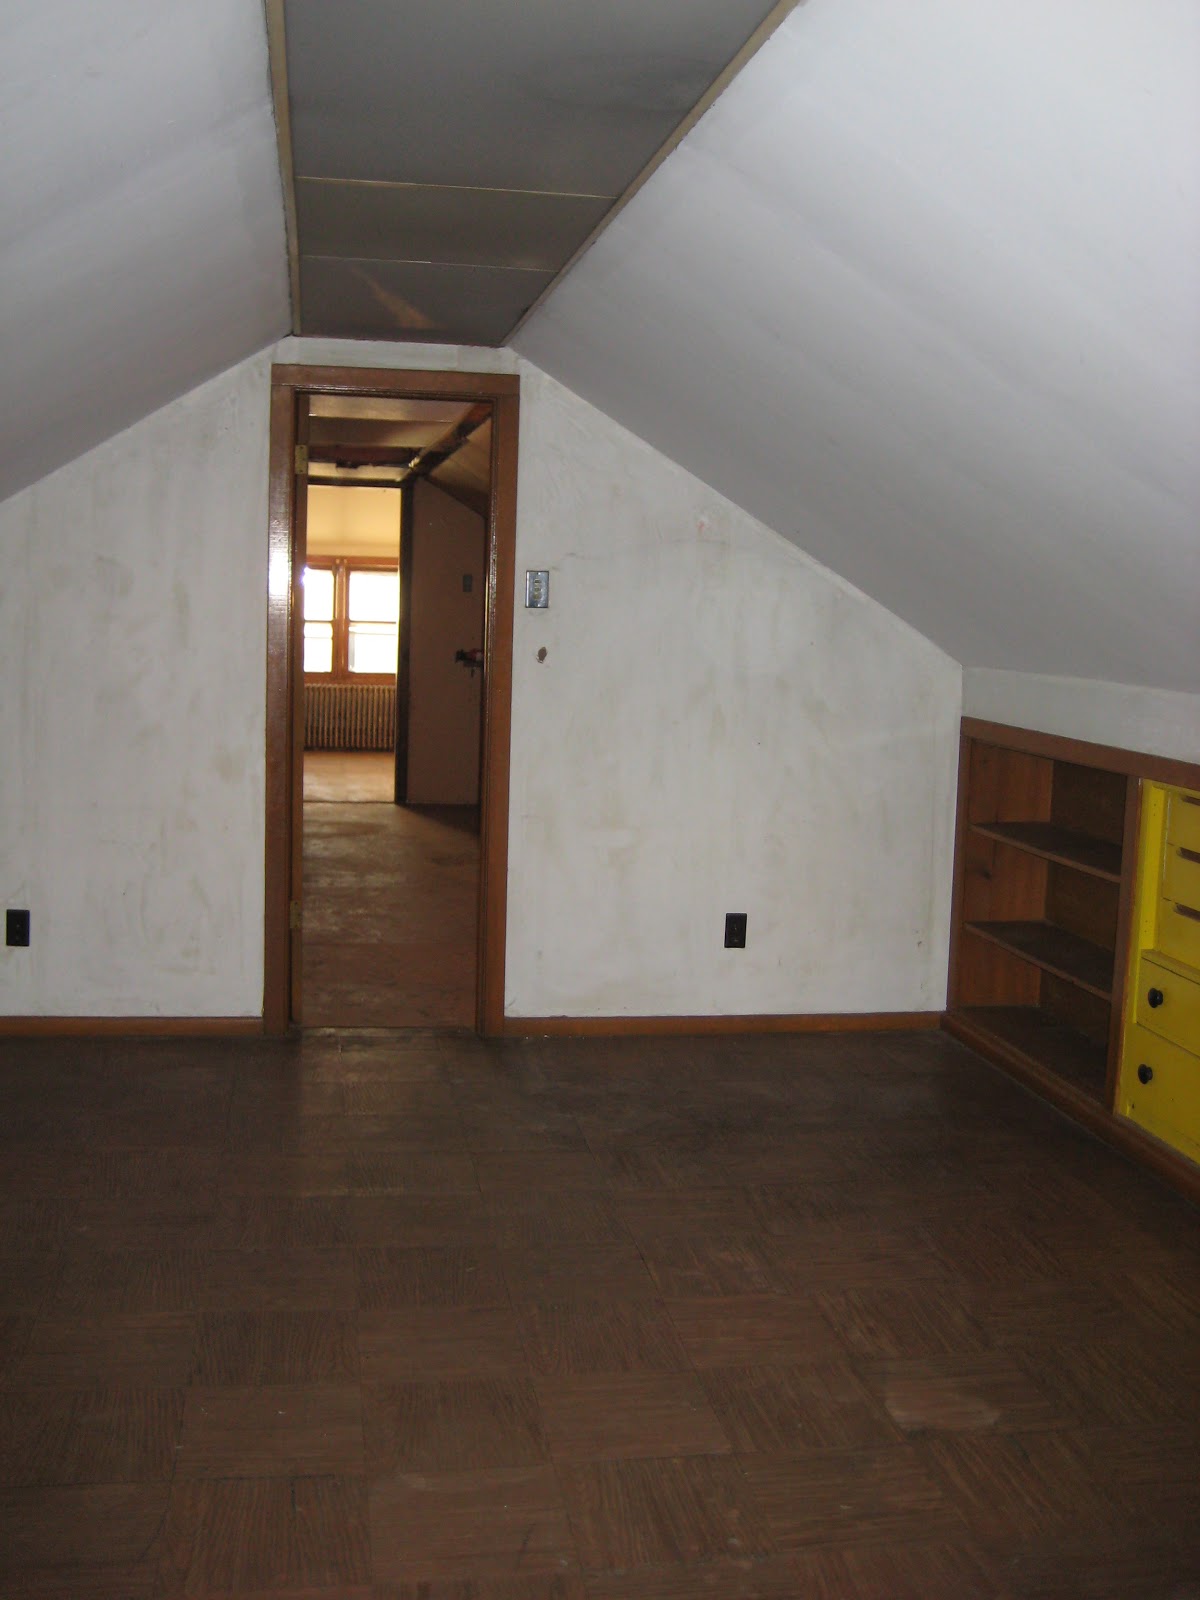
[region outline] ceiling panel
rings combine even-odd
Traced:
[[[555,270],[582,244],[610,206],[608,198],[480,189],[450,189],[421,186],[299,179],[296,186],[299,227],[306,254]]]
[[[531,273],[476,266],[448,266],[389,261],[365,261],[305,257],[300,264],[301,291],[307,331],[317,328],[324,336],[500,345],[523,310],[554,277],[550,272]]]
[[[583,248],[736,66],[755,49],[797,0],[411,0],[266,0],[282,152],[295,214],[288,220],[296,333],[502,344],[545,289]]]
[[[388,0],[288,0],[286,8],[288,78],[296,175],[394,179],[429,184],[618,195],[664,141],[771,8],[761,0],[458,0],[409,0],[401,7]]]

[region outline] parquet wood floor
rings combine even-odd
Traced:
[[[1200,1222],[1195,1211],[942,1035],[483,1043],[464,1033],[312,1030],[289,1041],[3,1041],[0,1045],[0,1595],[63,1600],[905,1600],[1200,1600]]]

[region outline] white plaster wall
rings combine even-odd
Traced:
[[[964,672],[964,713],[973,717],[1192,762],[1200,762],[1200,695],[1135,686],[994,670],[974,669]],[[1200,668],[1200,645],[1196,662]]]
[[[890,614],[538,370],[523,370],[518,566],[551,570],[551,607],[545,612],[516,611],[506,1012],[513,1016],[848,1012],[939,1008],[944,1001],[960,673],[956,664]],[[722,947],[724,913],[748,912],[748,946],[738,953]]]
[[[0,505],[0,633],[6,658],[0,688],[0,898],[32,911],[32,941],[29,950],[0,949],[0,1013],[22,1015],[259,1015],[262,1003],[266,490],[269,359],[262,355],[239,365]]]
[[[905,1010],[940,1006],[944,979],[959,669],[890,615],[531,366],[523,366],[518,565],[552,568],[552,609],[516,615],[508,1013],[527,1015]],[[0,949],[0,1015],[259,1015],[262,992],[267,431],[270,360],[512,371],[511,353],[288,341],[223,374],[0,506],[0,629],[7,669],[0,677],[0,904],[31,908],[34,940],[29,951]],[[750,913],[749,949],[721,950],[723,912]]]

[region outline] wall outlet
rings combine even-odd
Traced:
[[[30,913],[28,909],[7,909],[6,914],[6,945],[12,947],[28,947],[30,943]]]
[[[748,914],[732,912],[726,914],[725,922],[724,948],[746,948]]]

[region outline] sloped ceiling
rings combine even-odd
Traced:
[[[811,0],[792,15],[513,341],[519,351],[899,614],[966,665],[1200,690],[1200,10],[1189,0],[1011,0],[1003,6],[948,0]]]
[[[0,493],[3,498],[286,332],[290,326],[284,222],[262,10],[254,0],[5,0],[0,31]]]

